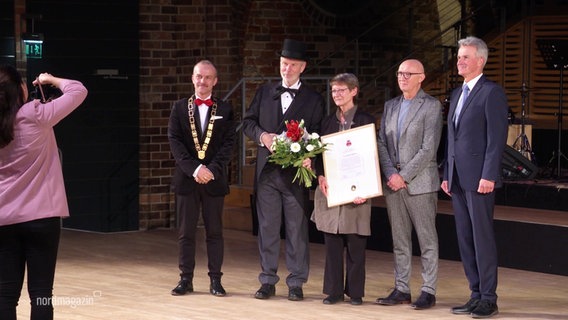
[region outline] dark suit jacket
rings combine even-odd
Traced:
[[[213,174],[215,179],[205,185],[207,192],[213,196],[222,196],[229,193],[229,189],[227,173],[227,166],[230,161],[234,145],[236,140],[235,125],[232,106],[228,103],[217,98],[212,98],[217,104],[216,117],[209,145],[204,160],[199,160],[191,132],[188,113],[188,99],[183,99],[174,103],[169,120],[168,135],[171,150],[176,163],[173,181],[174,190],[178,194],[187,194],[193,191],[198,184],[193,177],[193,173],[200,164],[205,165]],[[205,136],[201,130],[199,108],[194,105],[194,113],[196,128],[200,145],[203,146]],[[212,107],[208,107],[207,124],[210,120]]]
[[[281,100],[279,96],[275,97],[277,92],[276,88],[282,83],[280,82],[265,84],[258,89],[249,108],[246,112],[243,119],[243,130],[244,134],[259,145],[257,149],[257,158],[255,176],[255,183],[267,162],[270,151],[265,147],[260,145],[260,136],[263,132],[279,134],[286,130],[285,120],[295,120],[299,121],[303,119],[305,123],[305,129],[310,133],[320,133],[320,123],[324,115],[324,101],[321,95],[302,82],[299,90],[290,106],[284,115],[282,115]],[[295,168],[288,168],[285,173],[295,175]]]
[[[321,136],[334,133],[339,132],[339,122],[336,116],[335,111],[322,120],[321,127]],[[367,124],[376,123],[376,119],[372,115],[357,108],[353,117],[351,128],[359,127]],[[319,155],[316,160],[314,167],[317,175],[325,175],[324,170],[322,157],[323,156]]]
[[[502,183],[502,174],[501,167],[503,152],[506,144],[508,125],[508,107],[507,98],[503,89],[498,85],[482,76],[470,93],[462,111],[456,128],[453,121],[455,111],[462,89],[457,87],[452,93],[448,121],[448,139],[444,180],[448,180],[448,186],[451,191],[454,169],[458,172],[461,188],[468,191],[477,191],[480,178],[495,181],[495,187],[500,187]]]

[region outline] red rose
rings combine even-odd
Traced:
[[[292,141],[294,142],[298,142],[303,136],[304,135],[303,128],[301,128],[297,120],[292,120],[286,124],[287,130],[286,136]]]

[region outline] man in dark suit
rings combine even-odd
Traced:
[[[388,214],[392,232],[395,273],[395,288],[388,297],[377,299],[377,303],[383,305],[393,305],[411,302],[410,282],[412,255],[412,231],[414,227],[420,245],[423,281],[419,298],[411,306],[416,309],[429,309],[437,303],[435,297],[437,285],[438,263],[438,240],[435,222],[437,210],[438,191],[440,187],[440,181],[436,157],[443,125],[441,102],[427,94],[420,87],[425,78],[424,67],[420,61],[411,58],[401,63],[396,74],[399,87],[403,94],[386,102],[379,132],[378,145],[381,168],[388,186],[384,190]]]
[[[286,38],[280,58],[280,71],[282,82],[264,84],[258,89],[252,102],[243,119],[243,130],[245,135],[258,144],[255,177],[256,210],[258,217],[258,239],[262,272],[258,275],[261,286],[254,296],[258,299],[267,299],[275,294],[275,284],[280,280],[277,274],[280,246],[280,227],[284,222],[286,238],[286,264],[290,273],[285,280],[289,288],[288,299],[294,301],[303,300],[302,286],[307,280],[309,271],[308,232],[308,222],[304,207],[306,192],[305,188],[297,183],[292,183],[297,168],[285,168],[268,162],[273,138],[284,131],[286,120],[304,120],[305,128],[308,132],[319,132],[319,126],[324,114],[324,104],[322,96],[299,80],[300,76],[305,69],[307,60],[305,43]],[[282,211],[284,216],[284,221],[282,221]]]
[[[460,254],[471,292],[470,299],[465,305],[452,308],[454,314],[471,314],[473,318],[488,318],[498,313],[496,288],[498,267],[496,245],[493,224],[495,189],[502,185],[501,174],[501,165],[504,148],[506,144],[508,125],[507,113],[508,109],[507,97],[500,86],[488,80],[482,73],[488,57],[488,48],[483,40],[473,37],[468,37],[459,41],[457,64],[458,73],[464,78],[464,86],[453,91],[448,118],[448,135],[446,161],[441,189],[452,198]]]
[[[227,168],[236,139],[232,105],[212,96],[212,91],[218,80],[216,68],[210,61],[202,60],[194,66],[192,78],[195,94],[174,103],[169,122],[168,135],[170,146],[176,165],[173,180],[179,223],[179,264],[181,280],[172,291],[172,295],[182,295],[193,290],[192,280],[194,275],[196,244],[196,229],[201,212],[205,228],[210,282],[210,293],[216,296],[224,296],[226,293],[221,283],[223,256],[224,251],[222,217],[224,198],[229,192]]]

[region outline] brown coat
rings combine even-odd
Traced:
[[[322,194],[319,185],[316,189],[314,197],[314,209],[310,219],[315,223],[318,230],[324,232],[334,234],[357,234],[365,236],[369,236],[371,232],[370,226],[371,210],[371,199],[362,204],[356,205],[352,203],[331,207],[327,207],[327,198]],[[353,128],[375,122],[375,118],[369,114],[355,108],[352,118],[351,128]],[[331,114],[322,120],[321,135],[339,132],[339,126],[336,114]],[[316,172],[323,172],[323,167],[321,161],[316,162]]]
[[[331,207],[327,207],[327,199],[323,194],[318,186],[315,191],[314,200],[314,210],[310,219],[315,223],[318,230],[324,232],[334,234],[357,234],[367,236],[371,234],[370,224],[371,212],[371,199],[362,204],[356,205],[352,203]]]

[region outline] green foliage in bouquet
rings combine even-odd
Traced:
[[[299,122],[295,120],[286,121],[286,126],[287,130],[275,138],[271,147],[273,152],[269,157],[268,161],[279,165],[283,168],[296,167],[297,171],[292,183],[296,181],[308,188],[312,186],[312,181],[316,176],[313,170],[306,168],[302,166],[303,161],[308,158],[313,158],[325,151],[325,145],[321,143],[319,135],[316,133],[309,134],[304,128],[304,119]]]

